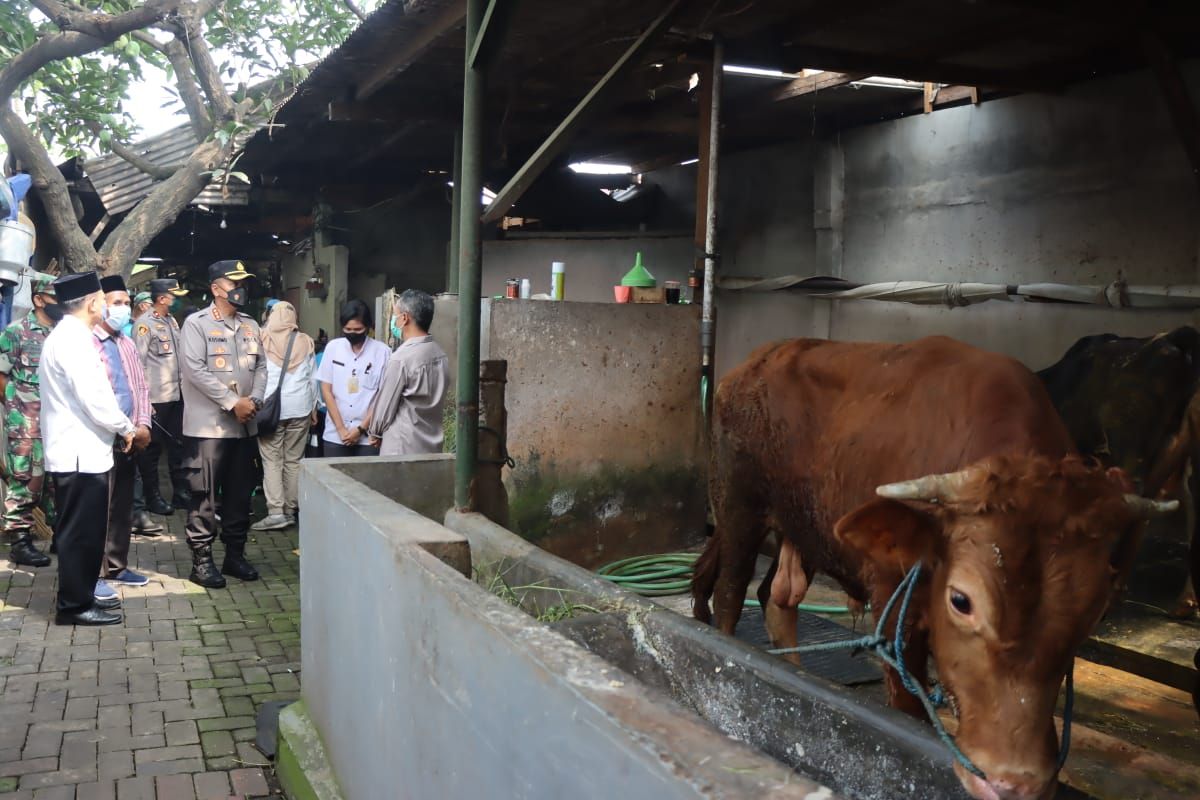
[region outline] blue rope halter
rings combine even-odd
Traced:
[[[966,771],[984,780],[985,774],[962,752],[937,715],[936,709],[946,705],[947,699],[941,685],[935,683],[931,691],[926,691],[906,667],[904,659],[904,629],[912,596],[920,576],[922,565],[919,560],[909,571],[891,596],[878,620],[874,633],[860,638],[786,648],[767,650],[773,654],[807,653],[851,649],[862,649],[871,652],[895,671],[906,689],[920,701],[939,738],[955,759]],[[1057,768],[1062,769],[1069,751],[1074,692],[1073,669],[1067,673],[1062,736]],[[884,628],[898,600],[901,601],[893,640],[888,640]]]

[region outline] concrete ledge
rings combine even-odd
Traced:
[[[300,506],[310,509],[316,503],[337,505],[336,512],[327,516],[328,509],[322,510],[322,517],[348,525],[369,528],[385,540],[390,550],[410,545],[419,546],[466,576],[471,574],[470,549],[465,537],[454,533],[435,521],[448,507],[440,499],[453,490],[453,457],[439,456],[388,459],[378,458],[320,459],[302,461]],[[391,497],[371,487],[354,476],[367,472],[390,473],[389,477],[373,477],[372,482],[379,486],[391,487]],[[301,569],[301,587],[309,579],[302,556]],[[337,527],[327,528],[323,532],[337,537]],[[301,543],[303,552],[306,527],[301,525]],[[434,514],[434,519],[414,508],[421,508]]]
[[[302,700],[288,706],[281,711],[279,719],[276,771],[285,794],[291,800],[343,800],[343,795],[331,769],[319,733],[309,716],[306,706]]]
[[[357,483],[335,465],[312,463],[303,469],[301,537],[304,702],[338,783],[347,798],[571,798],[575,800],[679,800],[754,797],[836,800],[837,796],[817,781],[726,737],[664,695],[463,576],[464,559],[435,557],[440,551],[454,556],[468,545],[465,538]],[[399,469],[437,472],[440,464],[401,463]],[[395,486],[419,486],[416,477]]]
[[[838,686],[799,671],[789,664],[624,589],[531,544],[480,515],[450,511],[445,518],[447,526],[469,538],[475,569],[486,575],[499,567],[512,585],[552,587],[524,593],[533,614],[562,601],[562,596],[603,611],[576,631],[562,630],[594,653],[658,689],[729,736],[850,796],[862,798],[918,797],[959,800],[967,797],[953,771],[951,757],[926,726],[906,715],[858,697]],[[590,626],[597,636],[580,632]]]

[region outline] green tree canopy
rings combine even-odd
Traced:
[[[238,136],[266,123],[278,102],[304,77],[308,66],[344,41],[365,14],[352,0],[109,0],[0,0],[0,134],[22,167],[32,174],[67,268],[129,273],[142,249],[185,208],[213,176],[228,170]],[[54,165],[51,154],[86,155],[112,151],[160,181],[147,198],[114,229],[98,252],[77,225],[65,182]],[[128,147],[139,127],[128,108],[129,88],[140,81],[162,82],[175,100],[165,105],[185,114],[199,144],[184,164],[168,170],[145,161]],[[378,5],[378,0],[367,0],[368,11]]]

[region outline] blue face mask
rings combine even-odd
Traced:
[[[403,334],[402,329],[398,327],[396,318],[393,316],[390,323],[390,329],[393,337],[398,340],[403,340]]]
[[[131,307],[127,305],[112,305],[106,307],[104,318],[110,329],[120,332],[131,319]]]

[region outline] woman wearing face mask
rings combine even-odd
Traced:
[[[251,527],[255,530],[274,530],[286,528],[295,523],[297,508],[299,463],[303,456],[310,428],[315,422],[316,395],[313,382],[315,363],[313,339],[298,329],[296,310],[288,301],[278,301],[273,305],[262,334],[263,347],[268,359],[267,397],[282,384],[280,399],[280,422],[273,433],[260,435],[259,444],[268,515]]]
[[[327,410],[323,435],[324,455],[330,457],[377,455],[378,449],[369,445],[366,432],[371,420],[371,408],[384,369],[390,356],[390,350],[385,344],[367,336],[373,324],[373,316],[367,304],[354,298],[341,308],[340,320],[343,336],[332,340],[327,344],[316,376]]]

